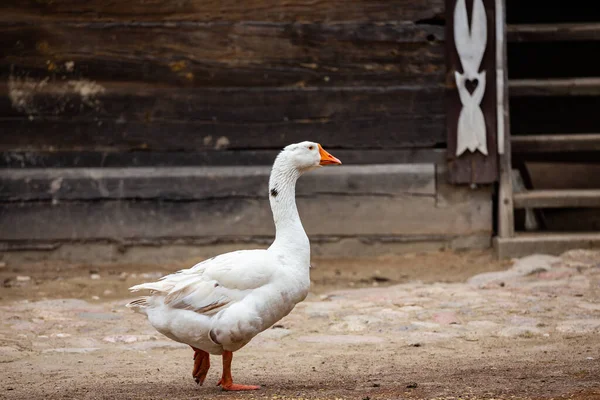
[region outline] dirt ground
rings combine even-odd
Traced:
[[[197,386],[191,376],[192,350],[157,334],[143,317],[123,307],[131,297],[126,288],[191,265],[198,260],[159,267],[148,265],[69,265],[52,262],[0,266],[0,399],[178,399],[201,398],[242,399],[532,399],[600,399],[600,253],[578,251],[555,257],[532,257],[516,263],[495,261],[491,252],[444,252],[406,255],[366,260],[314,260],[311,272],[312,292],[290,315],[235,354],[233,365],[234,382],[261,385],[261,391],[228,394],[214,385],[220,376],[221,360],[214,356],[205,386]]]

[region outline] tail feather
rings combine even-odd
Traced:
[[[150,296],[144,296],[132,301],[125,306],[128,308],[130,308],[134,311],[142,314],[147,315],[146,310],[146,308],[150,305],[149,300],[150,300]]]
[[[132,292],[143,290],[148,290],[160,292],[165,292],[171,290],[174,284],[169,283],[162,281],[158,281],[160,282],[155,282],[145,283],[133,286],[128,289]]]

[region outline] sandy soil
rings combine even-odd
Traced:
[[[177,399],[200,398],[241,399],[472,399],[553,398],[600,399],[600,252],[560,258],[547,268],[533,266],[527,274],[488,276],[466,283],[473,275],[508,269],[511,263],[495,261],[489,252],[442,252],[363,260],[315,260],[311,274],[313,289],[311,295],[277,326],[265,332],[234,356],[234,381],[263,386],[259,392],[226,393],[214,386],[220,375],[221,361],[215,356],[205,386],[197,386],[191,377],[192,351],[157,334],[140,315],[131,313],[122,306],[131,298],[126,287],[193,264],[164,266],[124,265],[91,266],[48,263],[0,266],[0,399]]]

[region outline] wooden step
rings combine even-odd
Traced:
[[[242,198],[246,199],[257,198],[261,199],[267,197],[270,166],[240,166],[212,167],[138,167],[116,168],[20,168],[0,169],[0,202],[80,201],[145,200],[159,201],[200,201],[210,199]],[[343,168],[323,168],[299,181],[297,188],[298,197],[320,194],[364,195],[369,194],[391,196],[411,194],[422,196],[436,196],[435,164],[387,164],[383,165],[350,165]]]
[[[594,133],[587,134],[535,135],[515,135],[511,136],[511,148],[513,153],[542,153],[581,152],[600,151],[600,134]]]
[[[529,24],[507,25],[507,40],[510,42],[538,42],[561,41],[587,41],[600,40],[600,23],[565,23],[561,24]]]
[[[596,77],[587,77],[585,78],[551,79],[517,79],[509,80],[509,95],[512,97],[538,96],[593,96],[600,95],[600,78]]]
[[[513,195],[514,208],[565,208],[569,207],[584,208],[591,208],[600,207],[600,190],[588,190],[575,189],[571,190],[531,190],[519,193]]]
[[[540,233],[517,233],[514,237],[506,238],[502,238],[498,237],[494,238],[494,245],[497,254],[500,259],[517,257],[521,257],[533,254],[543,254],[558,255],[572,249],[600,249],[600,233],[565,233],[548,232]]]

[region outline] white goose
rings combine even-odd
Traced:
[[[130,291],[150,290],[151,294],[133,301],[126,306],[145,315],[156,330],[173,340],[190,345],[195,352],[193,374],[197,383],[203,384],[210,366],[209,354],[223,355],[223,374],[218,384],[225,390],[255,390],[258,386],[234,384],[231,375],[232,353],[242,348],[254,337],[290,313],[296,304],[304,300],[309,290],[310,247],[308,238],[300,220],[295,201],[295,187],[297,179],[304,173],[324,165],[341,164],[339,160],[323,149],[318,143],[304,142],[286,146],[276,158],[271,172],[269,184],[269,198],[276,229],[276,238],[267,250],[249,250],[226,253],[202,262],[192,267],[166,276],[155,282],[141,284],[131,287]]]

